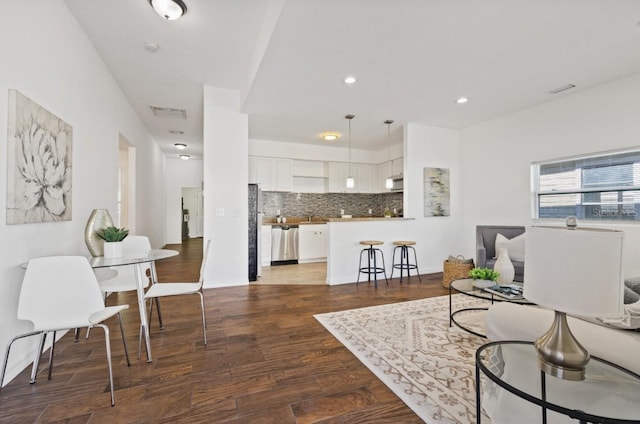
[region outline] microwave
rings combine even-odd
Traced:
[[[391,191],[403,191],[403,175],[399,174],[401,175],[395,175],[390,177],[392,181],[392,186]]]

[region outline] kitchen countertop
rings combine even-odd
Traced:
[[[330,217],[313,217],[311,221],[306,218],[287,217],[287,223],[277,223],[275,219],[269,218],[263,220],[263,225],[312,225],[325,224],[329,222],[350,222],[373,221],[389,221],[408,220],[412,220],[415,218],[395,217],[390,217],[388,218],[380,216],[357,216],[352,218]]]

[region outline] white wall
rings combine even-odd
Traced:
[[[637,115],[640,108],[640,75],[636,75],[591,89],[564,96],[550,102],[471,127],[461,131],[460,155],[462,182],[461,187],[465,212],[463,225],[460,232],[463,254],[475,255],[475,226],[485,224],[528,225],[532,224],[530,181],[530,162],[588,153],[640,146],[640,120]],[[640,275],[640,262],[637,258],[640,247],[640,225],[597,223],[596,226],[623,229],[626,233],[625,244],[627,275]]]
[[[240,112],[240,91],[204,86],[204,162],[206,166],[204,170],[204,239],[212,241],[205,271],[204,287],[216,287],[248,284],[248,116]]]
[[[32,0],[5,3],[0,18],[0,50],[3,56],[0,72],[0,178],[0,279],[0,345],[2,352],[10,338],[29,329],[29,324],[16,319],[18,297],[24,272],[19,266],[33,257],[60,254],[88,254],[83,237],[84,228],[92,208],[107,208],[115,213],[117,197],[118,142],[120,133],[137,148],[138,200],[136,222],[138,231],[149,235],[155,247],[164,243],[164,213],[157,211],[164,211],[164,158],[122,93],[88,39],[62,0]],[[8,92],[10,88],[16,89],[68,123],[73,126],[73,188],[72,221],[55,223],[6,225],[6,150]],[[11,352],[7,382],[31,362],[35,340],[17,342]]]
[[[404,217],[415,217],[412,239],[418,242],[416,249],[421,272],[438,272],[442,270],[443,262],[449,255],[456,255],[460,253],[458,235],[465,211],[462,204],[461,199],[458,132],[454,130],[426,126],[415,124],[406,124],[404,131],[405,136],[404,169]],[[449,217],[424,217],[424,182],[423,171],[425,167],[448,168],[450,173],[450,191],[451,213]]]
[[[201,187],[203,180],[203,161],[192,159],[186,161],[181,159],[167,158],[166,163],[166,214],[167,220],[166,224],[167,244],[182,244],[182,209],[181,200],[183,187]]]

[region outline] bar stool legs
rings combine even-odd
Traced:
[[[405,269],[407,272],[407,277],[410,277],[410,270],[414,269],[419,280],[421,282],[420,274],[418,269],[416,252],[413,245],[417,244],[413,241],[394,241],[393,243],[396,247],[394,248],[392,262],[392,267],[391,278],[393,278],[393,273],[395,269],[400,269],[400,283],[402,283],[403,273]],[[400,249],[400,264],[396,263],[396,250]],[[412,264],[409,259],[409,249],[413,251],[414,257],[414,261]]]
[[[370,246],[361,250],[358,269],[359,269],[356,285],[359,283],[360,274],[364,273],[368,275],[368,281],[371,281],[371,276],[373,273],[375,289],[377,287],[377,274],[382,273],[384,275],[387,286],[388,284],[388,280],[386,274],[386,267],[382,250],[372,247],[374,246],[383,244],[383,242],[375,240],[360,241],[360,245]],[[367,259],[366,266],[362,267],[362,260],[363,254],[367,254]],[[382,262],[382,267],[378,266],[378,254]]]

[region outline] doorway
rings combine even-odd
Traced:
[[[183,238],[187,235],[187,238],[196,238],[204,236],[204,223],[203,204],[202,189],[198,187],[182,187],[182,201],[183,209],[181,225],[183,229]]]

